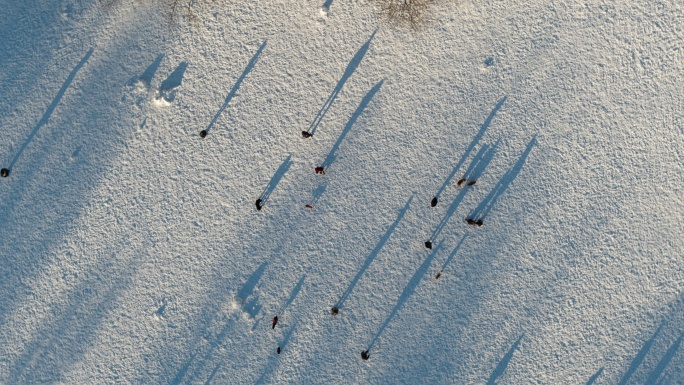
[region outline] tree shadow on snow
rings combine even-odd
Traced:
[[[121,296],[129,290],[140,262],[117,263],[116,255],[98,257],[99,263],[89,271],[81,281],[70,290],[61,306],[54,310],[50,315],[49,325],[44,325],[33,339],[24,347],[23,352],[13,360],[7,384],[32,383],[36,380],[54,382],[69,382],[63,374],[85,354],[105,318],[111,314]]]

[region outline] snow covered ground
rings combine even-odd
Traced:
[[[431,25],[419,34],[385,24],[366,0],[309,1],[209,2],[196,8],[198,21],[169,29],[156,6],[128,0],[107,11],[94,0],[6,0],[0,4],[0,164],[11,173],[0,181],[0,384],[139,384],[331,384],[684,384],[684,222],[684,4],[678,1],[642,2],[444,1],[434,8]],[[478,182],[472,187],[455,185],[466,174]],[[467,225],[465,217],[483,219],[483,227]],[[254,209],[258,197],[265,198],[262,211]],[[310,139],[300,137],[307,128],[316,130]],[[325,176],[313,171],[325,164]]]

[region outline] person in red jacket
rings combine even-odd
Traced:
[[[325,173],[324,167],[320,166],[316,167],[315,170],[316,174],[319,174],[324,175]]]
[[[272,325],[272,329],[274,329],[278,322],[278,317],[277,315],[273,318]]]

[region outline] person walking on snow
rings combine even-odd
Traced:
[[[325,175],[325,172],[324,167],[320,166],[319,166],[315,168],[315,173],[318,174]]]
[[[273,318],[272,323],[272,329],[274,329],[278,322],[278,317],[277,315]]]

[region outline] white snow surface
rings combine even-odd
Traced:
[[[195,6],[196,21],[169,28],[157,5],[127,0],[108,10],[95,0],[4,0],[0,17],[0,164],[12,172],[0,184],[0,384],[684,384],[684,220],[684,4],[680,1],[442,1],[433,8],[430,25],[419,33],[387,24],[369,1],[355,0],[313,1],[207,1]],[[469,188],[455,185],[470,167],[478,182]],[[326,107],[312,139],[300,136]],[[463,218],[484,215],[483,227],[468,225]],[[254,203],[265,191],[268,196],[260,212]],[[327,159],[325,176],[313,173]],[[443,185],[436,208],[429,202]],[[332,306],[341,302],[339,315],[329,315]],[[210,126],[206,139],[197,134]],[[423,246],[432,237],[433,250]]]

